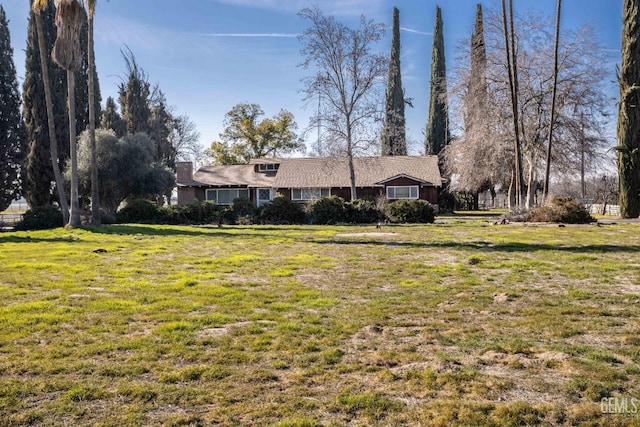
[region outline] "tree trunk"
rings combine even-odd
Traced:
[[[94,43],[93,13],[89,11],[88,30],[88,75],[89,130],[91,153],[91,225],[97,226],[101,225],[99,195],[96,139],[95,132],[96,119],[95,114],[95,89],[94,74],[95,66]]]
[[[619,112],[617,132],[619,144],[617,148],[618,156],[618,167],[620,191],[619,195],[620,213],[623,218],[637,218],[640,214],[640,107],[640,63],[636,60],[640,54],[640,0],[624,0],[623,7],[622,62],[619,77],[621,100],[619,104]]]
[[[548,196],[550,175],[552,146],[553,132],[555,123],[556,97],[558,78],[558,60],[560,28],[561,8],[562,0],[557,0],[557,14],[555,34],[554,72],[553,79],[552,101],[551,108],[550,124],[549,125],[546,166],[543,195],[543,203],[545,203]]]
[[[69,134],[70,152],[71,174],[71,189],[70,193],[71,201],[71,208],[68,226],[72,227],[78,227],[81,225],[79,200],[78,185],[77,154],[76,122],[75,113],[75,71],[71,70],[67,70],[68,90],[68,100],[67,98],[69,121]]]
[[[508,25],[505,0],[502,0],[503,25],[509,80],[509,84],[511,93],[512,115],[514,131],[514,181],[512,184],[514,188],[515,207],[518,209],[522,207],[522,183],[523,181],[521,147],[518,115],[518,93],[519,87],[518,83],[517,60],[513,19],[513,0],[509,0],[509,23]]]
[[[354,165],[353,152],[350,140],[348,143],[348,154],[347,152],[348,159],[348,163],[350,178],[350,183],[351,201],[356,200],[357,198],[356,181]]]
[[[66,194],[64,190],[63,180],[59,165],[56,135],[50,79],[47,60],[43,26],[41,15],[41,11],[34,11],[38,40],[41,67],[43,82],[45,93],[45,101],[47,113],[51,160],[53,169],[57,192],[58,192],[59,202],[63,217],[63,223],[67,225],[70,215]]]

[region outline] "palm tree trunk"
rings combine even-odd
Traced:
[[[44,34],[41,11],[37,10],[34,11],[37,33],[43,82],[45,93],[45,100],[48,122],[48,127],[50,146],[50,151],[56,187],[58,194],[60,207],[63,215],[63,223],[67,224],[70,216],[66,194],[64,190],[63,180],[59,165],[55,125],[52,100],[51,85],[48,69],[48,63],[46,53],[46,46],[44,38]]]
[[[76,122],[75,105],[75,71],[71,70],[67,70],[68,90],[68,101],[69,129],[70,157],[71,167],[71,208],[68,226],[72,227],[78,227],[81,225],[79,200],[78,185],[77,158]]]
[[[101,223],[100,214],[98,175],[96,146],[95,127],[96,118],[95,115],[95,84],[94,80],[95,60],[94,52],[93,27],[94,20],[93,17],[93,11],[90,10],[88,24],[88,78],[89,126],[89,131],[91,151],[91,224],[98,227]]]

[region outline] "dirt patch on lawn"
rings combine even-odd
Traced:
[[[398,233],[388,232],[360,232],[358,233],[340,233],[335,235],[335,237],[385,237],[396,236],[397,234]]]

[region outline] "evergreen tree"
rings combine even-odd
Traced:
[[[88,41],[87,45],[88,65],[88,111],[89,127],[88,129],[90,142],[91,160],[91,224],[95,226],[101,224],[99,197],[96,136],[95,137],[96,123],[96,119],[99,113],[95,107],[96,98],[100,96],[96,92],[95,82],[97,81],[95,67],[94,38],[94,20],[96,4],[96,0],[88,0],[86,5],[88,9]]]
[[[0,163],[0,211],[6,209],[20,194],[20,185],[19,174],[21,165],[24,160],[24,126],[20,110],[20,96],[18,90],[17,78],[7,20],[4,8],[0,4],[0,82],[3,82],[0,86],[0,158],[4,159]]]
[[[468,95],[466,105],[467,115],[465,119],[465,125],[468,132],[473,131],[473,126],[479,126],[479,124],[486,115],[487,101],[487,83],[486,79],[487,59],[484,31],[482,5],[478,3],[477,7],[474,31],[471,40],[471,62]]]
[[[23,111],[25,123],[27,143],[27,160],[22,172],[24,195],[30,207],[47,205],[58,201],[57,188],[52,184],[55,180],[51,155],[51,150],[43,73],[41,65],[36,20],[36,13],[40,14],[44,42],[46,47],[45,56],[48,66],[56,144],[58,155],[58,163],[62,169],[68,160],[70,145],[63,142],[68,140],[69,134],[66,100],[67,96],[67,76],[65,70],[55,65],[50,55],[57,36],[54,23],[56,9],[53,1],[42,1],[41,12],[31,11],[28,26],[28,36],[25,60],[25,77],[23,85]],[[76,110],[76,133],[84,130],[88,124],[88,60],[86,50],[83,48],[81,68],[75,73],[77,83],[75,92],[78,106]],[[96,108],[100,108],[100,94],[97,74],[95,74]],[[80,37],[86,47],[88,27],[84,25],[80,32]]]
[[[113,97],[108,97],[106,101],[105,108],[101,115],[100,124],[100,128],[107,130],[112,130],[118,138],[125,136],[126,132],[126,126],[123,119],[118,112],[118,108],[116,103]]]
[[[394,7],[393,16],[391,52],[389,67],[388,85],[386,95],[385,120],[385,124],[382,135],[382,155],[407,155],[405,124],[405,101],[401,78],[400,49],[400,33],[399,10]]]
[[[40,12],[30,11],[27,45],[25,55],[25,77],[23,85],[23,111],[28,144],[26,165],[23,171],[23,185],[24,195],[30,208],[47,205],[59,200],[56,195],[57,189],[52,186],[54,179],[53,165],[51,157],[51,142],[49,138],[49,129],[43,73],[41,65],[36,18],[38,12],[41,20],[42,35],[46,49],[44,57],[48,65],[47,69],[50,82],[51,98],[53,114],[52,126],[55,126],[55,141],[65,141],[68,135],[66,116],[66,72],[53,64],[50,55],[56,36],[54,23],[55,9],[53,2],[47,1]],[[68,147],[64,144],[58,144],[58,164],[63,165],[68,157]]]
[[[119,101],[122,113],[122,117],[125,123],[127,135],[131,135],[141,132],[147,132],[151,115],[150,100],[150,85],[145,71],[138,65],[132,52],[130,50],[126,52],[122,52],[127,67],[128,79],[119,85]]]
[[[634,218],[640,216],[640,108],[640,64],[637,59],[640,55],[640,0],[623,0],[622,63],[619,75],[619,83],[621,96],[617,132],[619,144],[617,148],[618,156],[618,168],[620,187],[619,199],[621,216],[625,218]]]
[[[160,89],[156,87],[149,120],[147,134],[154,143],[155,147],[154,162],[163,164],[175,171],[175,159],[176,155],[175,150],[171,143],[170,139],[173,117],[168,108],[166,102],[166,98]]]
[[[85,130],[89,128],[89,75],[88,32],[89,28],[88,23],[88,15],[85,10],[85,22],[82,27],[79,34],[82,54],[82,61],[79,69],[75,74],[76,87],[75,94],[77,102],[76,115],[76,132],[78,135]],[[96,113],[96,117],[99,117],[101,113],[101,94],[97,71],[94,66],[93,74],[94,90],[94,101],[93,105]]]
[[[438,155],[450,140],[450,133],[448,123],[448,109],[444,38],[443,33],[443,24],[440,7],[436,5],[436,16],[433,41],[431,71],[430,96],[430,103],[428,123],[426,131],[426,153]]]

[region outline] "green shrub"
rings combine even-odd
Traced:
[[[243,225],[247,225],[253,222],[253,218],[256,212],[253,204],[250,199],[246,198],[238,198],[233,200],[231,208],[231,220],[236,223]]]
[[[350,218],[349,222],[362,224],[367,223],[374,223],[386,219],[385,213],[378,208],[375,200],[371,199],[356,199],[347,205],[349,212]]]
[[[311,217],[311,222],[315,224],[335,224],[341,222],[349,222],[350,218],[349,217],[347,205],[341,197],[334,196],[318,198],[307,205],[307,211]]]
[[[433,223],[435,220],[435,212],[433,207],[429,202],[419,199],[414,200],[397,200],[390,203],[385,207],[385,212],[390,221],[396,223]]]
[[[168,217],[171,224],[179,225],[182,224],[186,225],[191,224],[218,224],[225,221],[229,221],[232,216],[231,208],[226,206],[217,205],[209,200],[202,202],[198,202],[188,205],[183,206],[177,205],[173,205],[162,209]]]
[[[21,221],[15,227],[16,230],[33,230],[50,229],[64,226],[62,213],[59,208],[52,206],[41,206],[26,211]]]
[[[127,205],[118,211],[116,215],[116,219],[118,223],[163,223],[170,222],[166,211],[159,208],[156,203],[146,199],[136,199],[127,203]]]
[[[533,222],[548,222],[574,224],[583,224],[595,221],[595,219],[590,215],[585,206],[579,203],[572,198],[566,197],[561,198],[555,198],[546,205],[532,210],[529,220]]]
[[[283,195],[278,195],[268,204],[263,206],[261,210],[260,217],[262,222],[274,224],[301,224],[305,223],[305,214],[301,205],[286,199]]]

